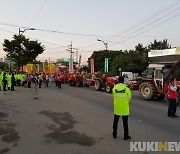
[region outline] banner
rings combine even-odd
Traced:
[[[55,67],[55,73],[59,73],[59,66],[57,64]]]
[[[26,71],[28,74],[32,74],[33,68],[33,64],[27,64],[26,67]]]
[[[91,71],[92,75],[94,72],[94,59],[90,59],[90,63]]]
[[[55,64],[49,64],[48,67],[48,72],[51,73],[55,73]]]
[[[108,58],[105,58],[104,71],[106,74],[108,71]]]
[[[72,56],[71,54],[69,61],[69,73],[74,73],[73,65],[73,61]]]
[[[80,70],[81,59],[81,55],[80,54],[78,66],[78,70]]]
[[[35,73],[39,73],[39,64],[35,64],[34,67],[34,71]]]
[[[48,72],[48,64],[44,64],[43,67],[43,72],[47,74]]]

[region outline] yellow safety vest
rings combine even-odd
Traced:
[[[129,88],[124,84],[122,83],[117,84],[115,87],[114,87],[112,91],[114,100],[114,114],[116,115],[125,116],[130,114],[129,107],[129,103],[131,99],[131,92]]]

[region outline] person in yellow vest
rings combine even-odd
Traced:
[[[46,87],[48,87],[49,81],[49,76],[50,75],[46,74]]]
[[[119,80],[118,78],[119,84],[115,85],[115,86],[112,91],[114,102],[114,113],[113,130],[113,137],[116,138],[117,136],[117,132],[118,124],[120,116],[122,116],[124,131],[124,140],[127,140],[132,138],[129,136],[128,123],[128,117],[130,113],[129,109],[129,105],[131,98],[131,92],[129,88],[124,83],[124,77],[120,76],[119,75]]]
[[[20,78],[22,85],[23,87],[25,83],[24,77],[24,73],[22,73],[20,74]]]
[[[18,76],[17,72],[14,76],[15,78],[15,87],[17,84]]]
[[[19,72],[17,75],[17,85],[20,86],[21,86],[21,76]]]
[[[0,75],[0,89],[1,91],[1,87],[3,86],[3,72],[1,72]]]
[[[11,90],[12,83],[11,82],[11,73],[8,73],[7,76],[7,82],[8,90]]]

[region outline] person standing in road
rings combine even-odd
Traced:
[[[28,88],[31,88],[32,76],[31,74],[28,74],[27,80],[28,84]]]
[[[122,116],[124,131],[124,140],[132,139],[131,138],[131,136],[129,136],[128,123],[128,117],[130,113],[129,110],[129,105],[131,98],[131,92],[129,88],[124,83],[124,77],[120,76],[119,75],[119,80],[118,78],[119,84],[115,85],[115,86],[112,91],[113,95],[114,103],[114,113],[113,130],[113,137],[116,138],[117,136],[118,123],[119,121],[120,116]]]
[[[8,73],[7,76],[7,82],[8,90],[11,90],[12,83],[11,80],[11,73]]]
[[[3,75],[3,91],[8,91],[6,90],[7,82],[7,76],[5,72]]]
[[[43,75],[40,73],[38,77],[39,81],[38,84],[39,82],[39,88],[41,88],[43,79]]]
[[[11,80],[11,91],[14,91],[15,81],[14,73],[12,73]]]
[[[168,110],[168,117],[169,117],[173,118],[178,117],[175,113],[176,113],[177,103],[176,101],[177,97],[177,91],[176,93],[177,89],[176,79],[172,78],[170,81],[169,85],[168,86],[168,99],[169,103]]]
[[[48,87],[49,81],[49,76],[50,75],[46,74],[46,87]]]
[[[3,85],[3,72],[0,72],[0,91]]]

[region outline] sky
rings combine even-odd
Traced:
[[[71,42],[75,53],[82,56],[82,64],[85,64],[93,52],[106,49],[104,43],[108,43],[108,50],[128,50],[133,49],[138,43],[142,43],[145,47],[156,39],[160,41],[166,38],[173,47],[180,46],[180,0],[0,0],[0,57],[4,57],[3,44],[5,38],[11,40],[14,34],[19,34],[19,27],[22,32],[25,28],[35,28],[35,30],[25,30],[24,35],[31,40],[37,40],[45,46],[45,50],[42,54],[38,56],[38,60],[46,60],[55,61],[60,58],[67,58],[71,55],[67,50]],[[98,38],[102,41],[97,41]]]

